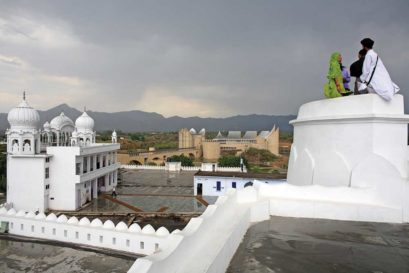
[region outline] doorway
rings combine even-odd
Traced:
[[[202,195],[203,187],[202,183],[198,183],[197,186],[197,195]]]

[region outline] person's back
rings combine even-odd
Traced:
[[[363,94],[358,91],[358,84],[360,81],[360,79],[359,79],[362,74],[362,70],[364,61],[365,59],[366,51],[365,49],[361,49],[358,54],[358,60],[351,64],[350,69],[350,76],[356,78],[354,85],[354,94],[357,95]]]
[[[371,93],[376,93],[386,100],[391,100],[394,94],[400,90],[398,86],[394,83],[393,83],[389,74],[381,59],[378,55],[372,48],[374,43],[371,39],[367,38],[361,41],[362,45],[367,52],[363,65],[362,72],[360,79],[362,83],[359,88],[359,90],[367,90]]]

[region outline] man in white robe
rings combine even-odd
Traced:
[[[370,93],[376,93],[384,99],[388,101],[392,99],[393,95],[399,91],[400,89],[396,84],[392,82],[391,78],[382,61],[378,56],[378,54],[372,49],[374,41],[369,38],[366,38],[361,41],[363,47],[367,52],[363,65],[362,72],[360,79],[361,83],[359,87],[359,91],[367,90]],[[373,73],[374,69],[376,71]]]

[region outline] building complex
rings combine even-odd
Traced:
[[[7,203],[17,210],[35,210],[41,212],[52,210],[77,210],[98,196],[98,192],[110,191],[116,185],[119,165],[116,159],[116,153],[120,145],[116,143],[116,134],[113,134],[113,143],[102,144],[95,141],[94,120],[84,111],[82,115],[76,119],[75,123],[63,113],[43,125],[42,129],[38,128],[40,120],[38,112],[29,105],[24,95],[23,101],[9,112],[8,117],[10,128],[6,130],[7,142]]]

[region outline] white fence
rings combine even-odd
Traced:
[[[158,170],[169,171],[169,167],[167,166],[161,166],[141,165],[134,165],[128,164],[130,165],[121,165],[121,168],[127,169],[146,170]],[[217,172],[241,172],[241,168],[239,167],[216,167],[215,170]],[[195,166],[181,166],[180,170],[183,171],[197,171],[201,170],[201,167]],[[248,171],[244,168],[243,172],[247,172]]]
[[[146,170],[167,170],[167,167],[165,166],[160,166],[142,165],[121,165],[121,168],[128,169]]]
[[[132,224],[129,228],[125,223],[121,222],[115,226],[113,222],[109,220],[104,223],[99,219],[95,219],[91,222],[86,217],[79,220],[75,217],[68,218],[64,215],[57,217],[52,213],[47,216],[42,213],[36,215],[32,212],[27,212],[21,211],[17,212],[13,209],[8,210],[3,207],[0,210],[0,222],[7,222],[9,225],[9,233],[15,235],[45,239],[92,246],[134,253],[144,255],[149,255],[159,251],[163,248],[167,248],[167,243],[169,236],[169,232],[166,228],[162,227],[155,231],[151,225],[146,225],[143,229],[137,224]]]

